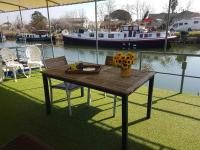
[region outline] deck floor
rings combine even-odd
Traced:
[[[22,133],[28,133],[36,137],[45,143],[57,150],[71,149],[76,150],[116,150],[120,149],[121,141],[121,101],[118,97],[117,106],[116,117],[112,118],[113,104],[113,95],[108,95],[105,99],[102,92],[92,90],[92,98],[93,100],[91,106],[87,106],[87,92],[85,88],[85,97],[79,97],[81,92],[77,91],[72,93],[72,117],[69,117],[66,108],[67,104],[66,100],[60,101],[55,101],[53,104],[52,114],[48,117],[45,112],[44,97],[42,79],[40,73],[33,73],[31,78],[18,77],[18,82],[15,82],[11,79],[6,79],[0,86],[0,145],[8,142]],[[136,149],[168,149],[195,150],[200,149],[200,97],[194,96],[187,94],[179,94],[175,92],[159,89],[154,89],[153,100],[152,117],[149,121],[145,119],[147,98],[147,87],[143,86],[129,97],[129,150]],[[60,90],[55,90],[55,99],[65,97],[65,92]]]

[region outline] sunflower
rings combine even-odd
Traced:
[[[118,56],[122,56],[124,54],[121,52],[119,52],[115,55]]]
[[[136,54],[132,52],[128,52],[126,55],[121,52],[118,52],[113,58],[113,65],[120,67],[123,69],[127,69],[131,67],[131,65],[136,63]]]
[[[136,54],[132,52],[128,52],[127,55],[128,56],[132,59],[136,59]]]
[[[128,64],[124,63],[122,63],[121,68],[124,70],[128,69],[130,66]]]

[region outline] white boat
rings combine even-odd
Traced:
[[[164,47],[165,39],[166,32],[142,32],[140,31],[138,26],[131,26],[125,25],[127,26],[122,26],[122,31],[120,32],[98,32],[98,43],[99,47],[103,47],[118,48],[118,49],[123,48],[151,48],[159,48]],[[96,44],[96,32],[92,31],[88,31],[81,29],[80,28],[78,32],[70,33],[66,31],[62,32],[64,43],[65,44],[81,45],[90,46],[95,46]],[[169,34],[168,35],[168,43],[176,37]]]
[[[16,41],[19,42],[25,42],[23,41],[30,42],[51,42],[51,38],[50,35],[46,34],[41,34],[27,33],[20,33],[16,35]],[[53,41],[55,44],[55,38],[56,37],[52,36]]]

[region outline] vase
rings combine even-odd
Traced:
[[[132,69],[130,68],[126,69],[121,69],[121,77],[130,77],[132,74]]]

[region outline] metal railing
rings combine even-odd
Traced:
[[[164,52],[150,51],[139,51],[139,70],[143,69],[142,68],[142,63],[144,53],[145,54],[150,54],[161,55],[176,56],[181,56],[183,57],[182,64],[182,74],[171,73],[163,72],[155,71],[156,73],[169,75],[176,76],[180,76],[181,78],[180,88],[179,92],[182,93],[183,91],[184,81],[185,77],[192,78],[200,79],[200,76],[198,76],[186,75],[185,73],[187,66],[187,57],[200,57],[200,55],[196,54],[189,54],[185,53],[181,54],[181,53],[168,52]]]
[[[148,51],[147,51],[138,51],[139,55],[139,70],[143,69],[142,68],[143,58],[144,54],[149,54],[169,56],[182,56],[182,64],[181,66],[182,72],[181,74],[175,73],[163,72],[154,70],[156,73],[161,74],[176,76],[182,77],[181,78],[181,80],[179,92],[181,93],[183,92],[184,82],[185,77],[192,78],[200,79],[200,76],[191,75],[187,75],[185,72],[187,68],[187,57],[199,57],[200,59],[200,55],[196,54],[183,53],[167,52]],[[21,61],[21,54],[25,54],[25,47],[27,46],[19,46],[17,47],[8,47],[8,48],[17,50],[16,51],[17,59],[19,61]],[[42,54],[43,59],[51,58],[45,54],[45,48],[50,48],[51,46],[47,44],[38,44],[38,46],[40,46]],[[78,60],[76,61],[79,61],[79,56],[78,54]]]

